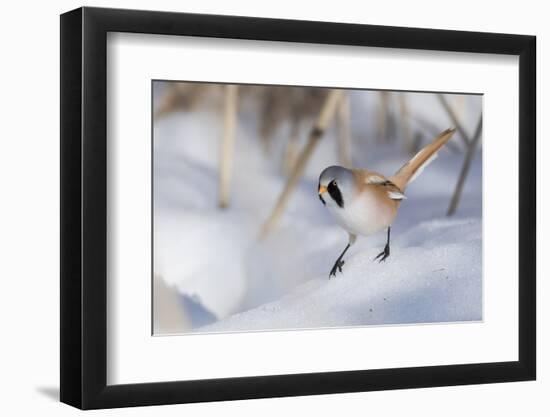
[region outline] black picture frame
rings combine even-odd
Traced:
[[[536,93],[536,38],[532,36],[288,20],[84,7],[61,15],[61,306],[61,371],[60,375],[61,401],[79,408],[86,409],[290,396],[532,380],[536,377]],[[107,386],[107,311],[107,182],[106,41],[108,32],[121,32],[277,41],[514,55],[519,56],[519,293],[519,361],[387,369],[280,375]]]

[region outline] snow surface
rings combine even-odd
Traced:
[[[215,332],[416,323],[482,320],[482,250],[481,151],[476,154],[456,215],[449,218],[445,215],[464,155],[444,149],[439,156],[406,191],[407,196],[392,227],[391,255],[384,263],[372,262],[385,244],[385,233],[360,238],[347,254],[343,273],[330,280],[327,273],[347,242],[347,233],[338,227],[318,198],[316,191],[318,176],[324,167],[337,163],[334,127],[322,139],[276,230],[265,240],[257,240],[261,225],[268,215],[285,183],[280,160],[289,126],[278,131],[270,155],[265,154],[256,133],[256,118],[243,111],[239,116],[230,208],[222,210],[217,207],[218,168],[218,147],[221,134],[221,114],[205,110],[192,113],[178,112],[156,122],[154,132],[154,279],[164,281],[180,299],[182,323],[192,323],[172,333],[195,331]],[[398,143],[381,145],[373,139],[374,118],[361,117],[361,113],[372,114],[372,95],[356,91],[352,96],[354,166],[370,168],[388,175],[396,171],[409,157]],[[451,125],[433,95],[411,94],[411,103],[417,104],[443,130]],[[481,108],[481,97],[469,96],[466,117],[467,130],[473,131]],[[456,134],[454,140],[460,146],[460,139]],[[307,131],[305,126],[301,136],[305,138]]]

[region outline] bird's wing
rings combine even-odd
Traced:
[[[388,198],[399,201],[405,199],[406,197],[399,187],[390,180],[384,176],[377,173],[364,170],[361,176],[362,176],[364,185],[374,187],[379,190],[385,192]]]

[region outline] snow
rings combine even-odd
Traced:
[[[344,273],[327,282],[325,273],[301,285],[281,299],[233,316],[199,330],[213,332],[241,330],[251,330],[392,324],[471,321],[481,319],[481,243],[477,231],[480,227],[479,220],[422,223],[410,229],[403,238],[397,240],[390,258],[384,264],[372,261],[380,249],[370,248],[352,256],[346,261]],[[468,244],[442,243],[434,239],[418,246],[408,243],[417,241],[419,236],[442,233],[447,238],[456,238],[460,230],[466,231]]]
[[[475,157],[457,213],[450,218],[445,215],[464,156],[443,148],[438,157],[408,189],[397,218],[392,227],[391,255],[384,263],[372,262],[385,244],[385,233],[359,238],[346,255],[343,273],[330,280],[327,273],[347,242],[347,233],[338,227],[318,198],[316,191],[318,176],[323,168],[336,163],[335,129],[331,129],[319,144],[276,230],[264,240],[258,240],[258,234],[286,181],[280,170],[284,141],[288,134],[288,125],[278,131],[270,154],[266,155],[257,137],[255,118],[243,112],[239,116],[230,207],[224,210],[217,208],[218,151],[222,117],[218,112],[204,109],[193,113],[176,112],[156,122],[154,132],[154,279],[165,283],[180,299],[181,311],[172,313],[186,317],[180,330],[171,329],[169,333],[242,331],[466,321],[482,321],[482,251],[481,150]],[[370,168],[383,174],[393,174],[409,157],[398,143],[381,145],[373,139],[372,128],[358,124],[356,114],[361,111],[371,114],[372,95],[357,91],[352,97],[354,166]],[[410,103],[419,103],[429,117],[440,110],[434,95],[414,94]],[[481,106],[481,97],[468,96],[467,131],[473,131]],[[442,130],[452,125],[443,115],[437,119]],[[461,146],[460,140],[456,134],[452,141]],[[155,294],[155,304],[164,301]],[[300,136],[306,137],[306,127]]]

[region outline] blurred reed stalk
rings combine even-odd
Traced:
[[[260,233],[260,238],[266,237],[276,226],[285,208],[292,193],[303,174],[305,167],[318,143],[318,142],[325,132],[328,126],[334,117],[343,94],[343,90],[331,90],[326,98],[318,118],[310,132],[307,143],[298,158],[290,176],[270,215],[264,223]]]
[[[462,95],[456,95],[454,98],[454,108],[457,116],[460,120],[464,120],[464,118],[466,114],[466,107],[467,109],[466,100],[466,96]]]
[[[337,112],[338,136],[338,155],[340,164],[347,168],[351,168],[352,164],[351,155],[351,131],[350,126],[351,122],[350,117],[350,102],[349,95],[344,91],[340,100]]]
[[[289,105],[288,98],[292,92],[292,88],[279,86],[281,87],[262,87],[260,91],[260,119],[259,132],[262,143],[263,149],[266,155],[270,155],[273,136],[283,121],[287,118]]]
[[[389,104],[389,91],[379,91],[379,98],[377,116],[377,136],[379,141],[383,141],[387,140],[388,132],[388,122],[389,112],[388,108]]]
[[[166,89],[159,104],[157,109],[154,114],[154,120],[157,120],[166,115],[172,112],[177,107],[179,99],[179,93],[175,86],[169,85]]]
[[[282,170],[285,177],[290,175],[295,164],[298,153],[298,146],[300,127],[301,123],[301,117],[295,116],[291,117],[290,126],[290,134],[287,142],[285,148],[283,157]]]
[[[168,115],[178,110],[189,111],[195,110],[200,102],[204,99],[208,92],[212,90],[213,85],[198,83],[194,84],[183,82],[173,82],[168,84],[160,101],[157,109],[154,114],[154,119],[156,120]]]
[[[405,147],[408,153],[413,154],[415,151],[415,142],[411,126],[411,119],[410,112],[405,93],[399,93],[398,96],[400,115],[401,132],[405,142]]]
[[[226,208],[229,204],[230,191],[232,171],[234,155],[235,139],[235,132],[237,112],[238,92],[238,85],[224,85],[224,92],[223,125],[223,130],[219,166],[219,204],[220,208]]]
[[[451,106],[443,94],[439,93],[438,92],[437,96],[439,100],[442,105],[458,131],[464,143],[466,149],[469,149],[469,136],[464,129],[459,117],[455,110]]]
[[[479,141],[481,137],[482,125],[482,115],[480,115],[476,130],[473,138],[466,138],[469,144],[463,164],[459,176],[458,181],[447,212],[447,216],[451,216],[456,212],[462,192],[467,175],[470,169],[471,163],[475,154]]]

